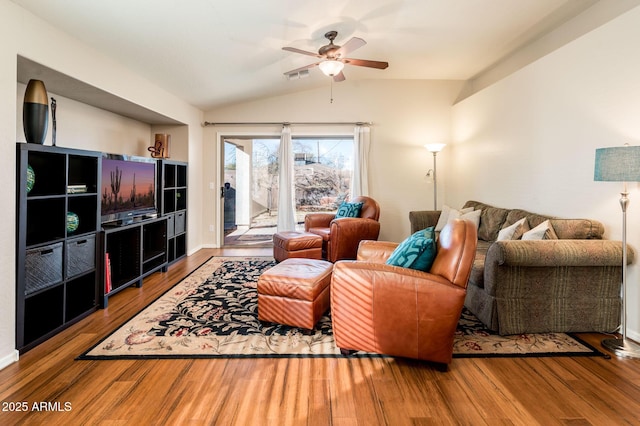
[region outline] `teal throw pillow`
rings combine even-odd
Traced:
[[[363,203],[361,202],[351,203],[343,202],[338,209],[335,218],[354,217],[359,217],[360,213]]]
[[[430,269],[436,256],[436,248],[434,227],[430,227],[415,233],[398,245],[389,258],[386,263],[390,265],[398,266],[428,272]]]

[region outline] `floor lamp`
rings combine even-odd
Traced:
[[[607,338],[601,342],[603,346],[618,355],[623,357],[640,358],[640,345],[628,339],[626,330],[627,322],[627,276],[626,211],[629,201],[627,187],[627,182],[640,182],[640,146],[626,146],[620,147],[613,147],[596,149],[594,177],[594,181],[614,181],[623,182],[623,190],[621,194],[620,203],[622,210],[622,250],[623,254],[622,267],[622,307],[621,330],[622,338]]]
[[[434,194],[434,208],[433,206],[434,211],[437,210],[437,193],[436,170],[436,159],[437,153],[441,151],[445,146],[446,144],[439,143],[441,144],[426,144],[425,147],[427,150],[433,154],[433,168],[427,172],[427,176],[431,176],[433,178]]]

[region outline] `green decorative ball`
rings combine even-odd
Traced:
[[[67,233],[71,233],[75,232],[78,228],[79,224],[79,219],[78,215],[72,212],[68,212],[67,215]]]
[[[29,193],[32,189],[35,183],[35,172],[32,167],[28,164],[27,171],[27,193]]]

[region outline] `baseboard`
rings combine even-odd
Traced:
[[[632,331],[631,331],[627,329],[627,335],[626,337],[636,342],[636,343],[640,343],[640,334],[636,332]]]
[[[198,247],[198,250],[201,249],[219,248],[220,248],[220,246],[216,244],[203,244]]]
[[[200,245],[196,247],[191,249],[192,250],[187,251],[187,256],[190,256],[202,249],[207,247]]]
[[[17,362],[19,359],[19,353],[16,349],[14,351],[0,358],[0,370],[1,370],[13,363]]]

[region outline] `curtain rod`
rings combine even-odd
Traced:
[[[205,121],[203,124],[203,127],[212,126],[220,126],[243,125],[283,125],[281,126],[290,125],[360,125],[358,126],[367,125],[373,125],[373,122],[224,122],[218,123]]]

